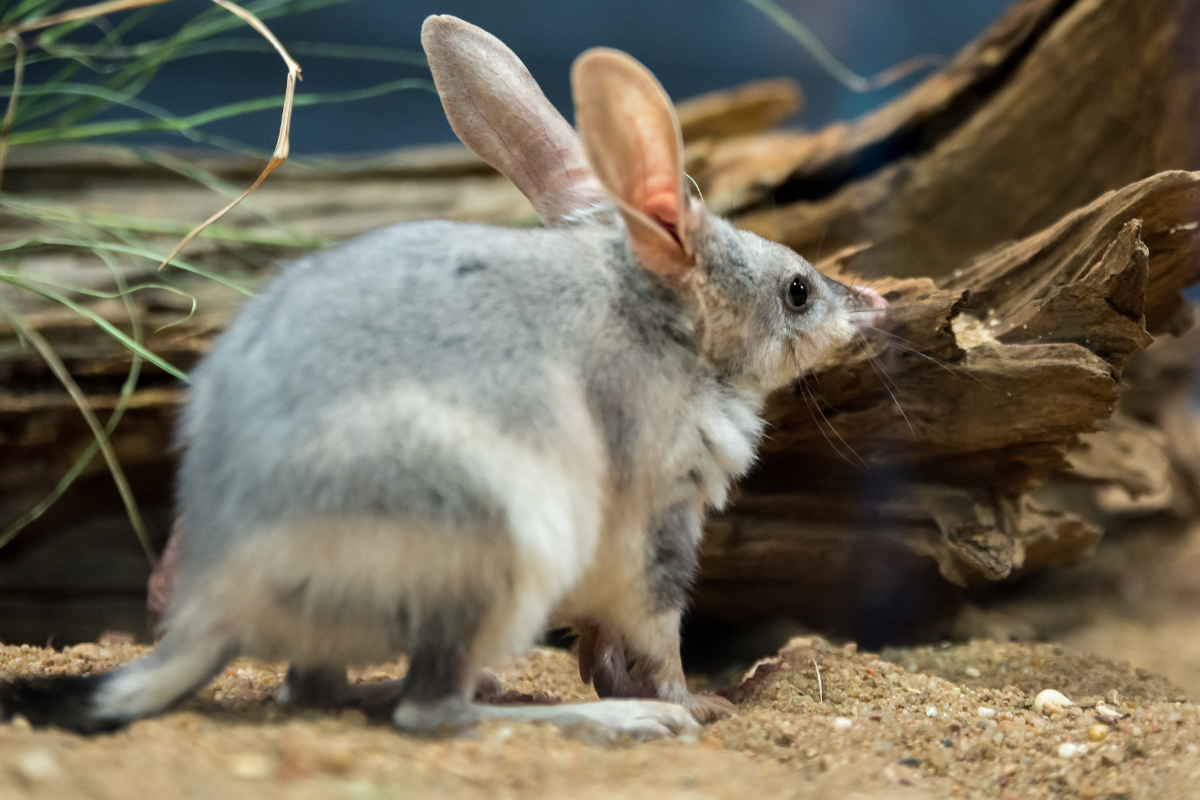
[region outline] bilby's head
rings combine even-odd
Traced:
[[[682,170],[682,136],[673,105],[653,75],[632,57],[615,50],[597,48],[580,55],[571,71],[577,124],[586,156],[598,180],[621,211],[640,264],[668,285],[693,295],[705,354],[731,383],[764,393],[783,385],[818,361],[829,349],[848,342],[860,328],[876,324],[886,314],[887,302],[871,289],[849,286],[821,275],[811,264],[790,249],[734,227],[708,212]]]

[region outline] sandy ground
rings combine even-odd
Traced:
[[[239,660],[181,709],[110,735],[85,738],[53,730],[34,731],[21,719],[0,725],[0,800],[31,798],[164,799],[475,797],[785,798],[1068,797],[1072,798],[1200,798],[1200,527],[1166,545],[1162,539],[1112,541],[1094,559],[976,612],[988,631],[1021,630],[1052,639],[1051,643],[973,642],[863,653],[813,637],[793,639],[778,657],[762,661],[726,694],[737,704],[737,716],[703,728],[697,736],[647,742],[607,741],[594,730],[499,722],[438,739],[405,736],[354,711],[323,713],[292,710],[274,701],[283,667]],[[0,676],[94,672],[108,669],[145,651],[141,646],[116,641],[51,650],[27,646],[0,646]],[[574,660],[565,651],[543,648],[500,673],[508,699],[567,702],[596,699],[579,681]],[[1030,707],[1043,689],[1056,689],[1077,704],[1047,715]],[[402,675],[403,663],[353,676],[373,682]]]
[[[278,667],[240,660],[180,710],[114,734],[87,739],[57,731],[32,731],[21,719],[0,726],[0,797],[172,798],[579,797],[1066,797],[1101,798],[1185,797],[1200,790],[1200,711],[1174,683],[1156,674],[1049,644],[973,644],[888,651],[889,660],[813,638],[800,638],[729,693],[739,712],[689,738],[644,743],[603,741],[593,731],[499,722],[444,738],[418,739],[369,722],[358,712],[293,712],[273,701],[282,674]],[[86,644],[55,651],[24,646],[0,648],[0,670],[13,674],[87,672],[105,669],[143,652],[140,646]],[[550,703],[587,699],[570,654],[539,648],[526,660],[501,673],[506,689]],[[1055,688],[1080,705],[1102,700],[1125,717],[1106,724],[1097,721],[1097,708],[1071,707],[1047,717],[1029,706],[1043,688]],[[358,676],[365,681],[397,676],[403,666],[393,665]]]

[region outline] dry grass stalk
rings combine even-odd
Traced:
[[[241,18],[270,42],[287,65],[288,73],[284,104],[276,147],[269,161],[255,182],[243,193],[187,234],[172,250],[159,265],[159,271],[181,252],[196,236],[231,210],[257,189],[268,176],[287,159],[290,147],[289,135],[296,81],[300,79],[300,67],[264,23],[248,11],[227,0],[212,0],[218,5]]]
[[[287,160],[290,147],[289,135],[296,81],[300,79],[300,67],[266,25],[253,14],[229,0],[213,0],[214,3],[242,19],[261,35],[274,47],[286,64],[288,71],[285,99],[277,143],[270,159],[258,178],[247,190],[187,234],[160,263],[158,270],[162,269],[197,236],[235,207],[258,188],[268,175]],[[25,22],[10,29],[2,34],[11,37],[18,50],[18,57],[14,69],[14,84],[0,137],[0,175],[7,149],[8,135],[15,112],[23,72],[24,50],[19,34],[57,24],[100,16],[120,11],[168,2],[170,0],[111,0],[100,3]]]
[[[169,2],[169,0],[109,0],[111,1],[73,9],[54,15],[33,19],[14,27],[10,30],[18,34],[51,26],[57,24],[91,18],[130,9]]]

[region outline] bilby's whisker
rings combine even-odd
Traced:
[[[810,414],[819,431],[833,450],[842,458],[853,465],[851,461],[834,445],[813,413],[813,405],[822,419],[838,439],[855,458],[862,464],[865,469],[869,470],[869,465],[844,439],[824,414],[815,396],[811,396],[812,405],[809,405],[809,395],[811,390],[807,387],[807,382],[801,371],[797,354],[793,344],[792,349],[793,360],[797,371],[798,384],[809,408]],[[819,386],[819,379],[815,373],[810,373]]]
[[[840,449],[835,446],[833,442],[826,433],[813,410],[813,403],[815,403],[815,399],[810,403],[809,391],[807,387],[807,381],[800,376],[798,385],[814,424],[831,449],[842,459],[853,466],[857,467]],[[824,415],[817,404],[817,412],[821,414],[822,419],[824,419]]]
[[[978,377],[965,370],[955,368],[940,360],[904,344],[908,340],[877,328],[864,328],[864,330],[876,333],[887,344],[897,349],[925,359],[935,364],[961,380],[961,373],[966,375],[982,385],[984,384]]]
[[[869,356],[866,359],[867,362],[880,378],[881,382],[885,389],[891,397],[897,409],[908,426],[913,436],[914,440],[918,439],[914,428],[900,404],[892,386],[889,386],[889,380],[881,365],[876,364],[876,358]]]

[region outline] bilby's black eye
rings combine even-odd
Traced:
[[[785,303],[790,310],[797,311],[801,310],[806,304],[808,299],[809,291],[806,283],[801,276],[795,276],[788,286],[785,295]]]

